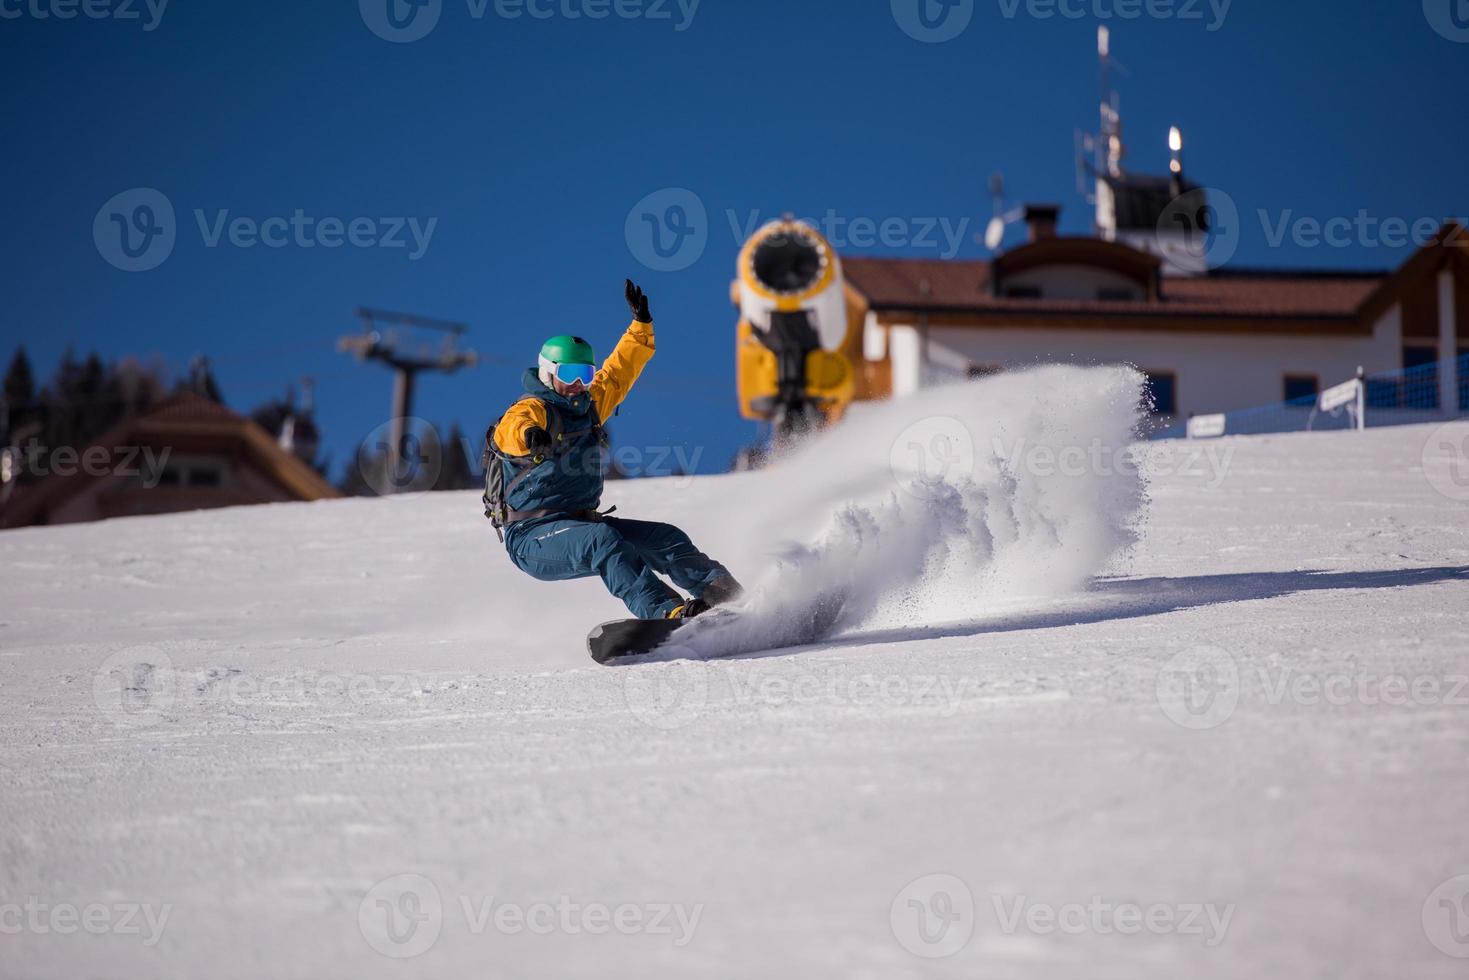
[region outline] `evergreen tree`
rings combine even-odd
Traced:
[[[40,418],[40,407],[37,400],[34,375],[25,347],[21,346],[16,349],[4,379],[3,388],[6,416],[0,419],[0,441],[7,441],[12,433],[19,433]]]
[[[442,465],[433,487],[434,491],[472,489],[479,485],[474,469],[471,465],[466,448],[466,439],[460,426],[457,422],[452,425],[447,439],[440,439]]]

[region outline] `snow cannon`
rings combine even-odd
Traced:
[[[807,433],[838,420],[854,396],[853,364],[841,350],[849,331],[842,266],[831,244],[811,225],[787,218],[764,225],[746,242],[738,258],[738,277],[733,284],[731,299],[740,311],[737,338],[737,387],[742,417],[771,423],[771,438],[776,447],[791,443]]]

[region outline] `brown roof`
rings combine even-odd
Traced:
[[[843,269],[848,282],[867,299],[874,310],[946,311],[984,313],[1090,313],[1094,314],[1293,317],[1352,317],[1388,277],[1386,273],[1317,273],[1235,272],[1196,278],[1164,278],[1158,302],[1040,300],[998,297],[989,293],[991,262],[980,260],[962,260],[843,257]]]
[[[274,438],[257,424],[225,406],[188,391],[176,394],[140,413],[125,418],[91,444],[114,451],[135,446],[171,443],[178,440],[239,450],[254,461],[257,467],[292,497],[301,501],[340,497],[340,492],[298,456],[280,447]],[[78,468],[65,476],[53,475],[20,491],[0,511],[0,528],[30,525],[47,507],[55,507],[99,477]],[[220,495],[220,503],[250,502],[237,500]]]

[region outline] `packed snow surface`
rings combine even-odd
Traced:
[[[730,658],[713,638],[641,666],[598,668],[584,654],[586,629],[623,612],[596,581],[538,584],[510,566],[470,493],[251,508],[0,533],[0,976],[7,977],[1113,977],[1463,977],[1469,940],[1469,424],[1130,446],[1139,379],[1130,371],[1053,368],[863,408],[828,436],[761,473],[609,484],[619,515],[676,522],[756,589],[754,627],[775,634],[812,599],[838,588],[849,600],[843,633],[817,647]]]

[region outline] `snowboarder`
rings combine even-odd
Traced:
[[[698,550],[685,532],[669,524],[622,519],[598,512],[604,484],[603,458],[606,440],[603,424],[618,408],[655,352],[654,333],[648,301],[643,291],[628,279],[624,294],[635,319],[599,370],[590,344],[578,336],[555,335],[542,346],[536,367],[527,369],[522,380],[527,394],[511,406],[491,430],[487,443],[487,513],[504,534],[504,543],[513,562],[525,573],[546,582],[598,576],[638,619],[688,619],[739,596],[743,589],[724,567]],[[658,577],[661,572],[691,596],[687,600]]]

